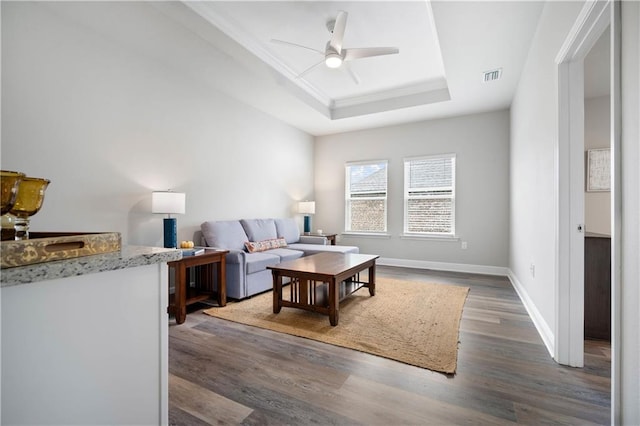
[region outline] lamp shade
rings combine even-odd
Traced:
[[[298,207],[299,213],[308,214],[315,214],[315,202],[313,201],[303,201],[299,203]]]
[[[173,214],[185,214],[185,202],[186,198],[185,193],[170,192],[166,191],[167,192],[152,192],[152,213]]]

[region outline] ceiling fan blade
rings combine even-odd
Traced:
[[[293,46],[297,47],[302,48],[316,52],[324,56],[325,52],[306,46],[286,41],[275,39],[271,39],[270,42],[281,44]]]
[[[335,21],[331,39],[329,45],[339,54],[341,54],[344,35],[345,30],[347,21],[348,13],[344,11],[339,11]]]
[[[398,47],[370,47],[368,48],[350,48],[344,50],[344,59],[345,61],[362,58],[376,56],[394,54],[400,53]]]
[[[360,79],[358,75],[356,74],[348,63],[344,63],[343,66],[356,84],[358,84],[360,83]]]
[[[307,74],[310,71],[319,65],[324,63],[324,59],[318,62],[306,69],[302,72],[296,76],[296,78],[300,78]]]

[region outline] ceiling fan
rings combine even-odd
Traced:
[[[357,59],[369,57],[400,53],[398,47],[376,47],[354,48],[343,48],[343,40],[347,21],[348,13],[344,11],[339,11],[335,20],[332,20],[327,23],[327,28],[331,34],[331,38],[326,45],[325,51],[321,51],[314,48],[282,40],[275,39],[271,39],[272,42],[299,47],[316,52],[324,56],[324,59],[313,65],[300,73],[296,78],[300,78],[319,65],[323,63],[329,68],[339,68],[343,65],[357,84],[359,83],[359,78],[348,65],[346,62]]]

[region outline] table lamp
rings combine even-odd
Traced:
[[[299,213],[305,214],[304,219],[304,233],[310,233],[311,229],[311,219],[309,214],[315,214],[315,201],[300,201],[298,207]]]
[[[179,193],[168,191],[158,191],[152,193],[152,213],[156,213],[167,214],[167,218],[164,218],[164,248],[177,248],[177,219],[171,217],[171,214],[185,214],[185,193]]]

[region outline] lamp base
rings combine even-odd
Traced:
[[[311,232],[311,220],[310,216],[306,215],[305,217],[304,215],[304,233],[308,234],[309,233]]]
[[[164,218],[164,248],[177,248],[177,218]]]

